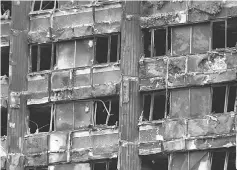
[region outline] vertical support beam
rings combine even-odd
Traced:
[[[9,98],[8,113],[7,142],[8,152],[7,165],[7,169],[22,170],[24,169],[23,143],[24,139],[24,135],[26,132],[27,125],[26,116],[27,113],[26,98],[25,96],[21,95],[21,91],[27,90],[27,84],[28,62],[28,49],[27,36],[29,25],[29,15],[31,1],[12,1],[12,21],[10,41],[9,72]]]
[[[141,164],[139,156],[139,133],[138,122],[139,116],[141,112],[140,105],[139,82],[138,73],[139,75],[139,60],[141,56],[142,48],[142,35],[140,25],[140,1],[123,1],[123,13],[122,18],[121,37],[121,68],[122,76],[120,96],[119,119],[119,142],[118,165],[118,170],[141,170]]]

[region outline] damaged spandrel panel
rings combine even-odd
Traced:
[[[101,99],[95,100],[94,107],[94,114],[93,118],[94,122],[94,125],[101,125],[114,126],[118,126],[119,120],[119,102],[118,98],[109,98],[105,99]]]
[[[146,121],[159,120],[166,118],[169,113],[169,91],[167,94],[166,91],[162,91],[162,92],[153,93],[145,94],[143,96],[143,107],[142,116],[141,114],[142,121]]]

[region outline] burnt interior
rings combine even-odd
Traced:
[[[108,160],[103,162],[96,162],[92,164],[93,170],[117,170],[117,160],[115,159],[110,159],[112,160]]]
[[[156,169],[168,170],[168,156],[160,154],[155,154],[153,155],[141,156],[142,168],[142,170],[158,170]]]
[[[108,37],[97,37],[96,40],[96,57],[95,55],[96,63],[102,64],[100,63],[107,63],[108,61],[108,57],[107,59],[108,53],[108,45],[109,41]]]
[[[5,76],[3,75],[9,76],[9,49],[11,48],[7,47],[1,47],[1,76]]]
[[[227,112],[234,111],[235,103],[236,99],[236,95],[237,91],[236,92],[237,86],[237,85],[233,85],[229,87],[228,102],[227,108]]]
[[[95,109],[96,115],[96,125],[105,125],[106,123],[106,119],[108,119],[108,126],[118,125],[119,121],[119,102],[118,98],[112,98],[114,99],[108,98],[106,99],[102,99],[95,102],[95,106],[96,110]],[[110,114],[110,116],[108,115]],[[109,114],[108,113],[109,111]]]
[[[152,57],[151,56],[151,33],[149,29],[143,29],[143,38],[144,50],[144,54],[146,58]]]
[[[1,107],[1,136],[6,136],[7,134],[7,108]]]
[[[51,105],[31,105],[33,106],[29,106],[29,123],[30,133],[37,133],[37,131],[40,132],[49,132],[50,128],[51,116]],[[53,125],[52,126],[53,128]]]
[[[45,0],[37,1],[35,0],[34,2],[33,11],[45,10],[50,9],[54,9],[54,5],[56,9],[57,7],[58,9],[58,1],[56,0],[57,1],[52,0],[54,1],[49,1]]]
[[[225,21],[221,21],[217,22],[214,22],[213,25],[213,37],[212,35],[213,41],[213,49],[220,48],[225,48]]]
[[[8,19],[11,15],[11,8],[12,2],[10,1],[1,1],[1,15],[4,15],[4,19]],[[2,17],[1,19],[3,19]]]
[[[156,29],[158,30],[154,30],[154,56],[161,56],[166,54],[166,29]]]
[[[237,17],[233,17],[235,18],[231,18],[227,20],[227,47],[233,47],[237,46]]]
[[[153,120],[156,120],[163,119],[165,115],[166,100],[166,96],[165,93],[161,94],[157,93],[159,94],[155,94],[154,97],[154,101],[153,116]]]
[[[117,62],[118,58],[118,52],[119,45],[118,41],[119,41],[118,37],[119,39],[118,35],[111,35],[111,39],[110,50],[110,62]]]
[[[217,86],[219,87],[215,87],[211,88],[214,90],[212,90],[213,94],[212,99],[212,113],[223,113],[224,111],[225,104],[225,100],[226,86]]]

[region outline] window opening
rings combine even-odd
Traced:
[[[211,170],[231,170],[235,169],[235,154],[237,153],[230,151],[216,151],[212,152],[212,153]]]
[[[53,69],[53,68],[56,64],[56,52],[55,45],[53,44],[42,44],[40,45],[31,45],[31,71],[33,72],[47,70]]]
[[[227,112],[234,111],[235,107],[234,109],[235,105],[236,97],[237,90],[236,92],[237,86],[237,85],[232,85],[234,86],[230,86],[229,88],[228,103]]]
[[[143,32],[144,50],[145,57],[147,58],[151,57],[151,33],[149,29],[144,29]]]
[[[224,112],[225,104],[225,98],[226,90],[226,86],[221,86],[217,87],[213,87],[212,93],[213,91],[212,102],[212,113],[222,113]]]
[[[97,63],[107,63],[108,47],[109,41],[108,37],[97,37],[96,40],[96,59]]]
[[[165,92],[157,92],[159,93],[144,94],[143,97],[143,105],[142,120],[145,121],[159,120],[164,118],[168,115],[169,111],[168,112],[169,104],[168,100],[169,96],[169,93],[167,97]]]
[[[94,124],[97,125],[102,125],[113,126],[113,125],[117,126],[119,121],[119,102],[118,98],[113,98],[115,99],[110,99],[96,100],[94,104],[95,110],[95,116],[94,120],[95,120]]]
[[[29,127],[30,133],[34,133],[45,132],[53,131],[54,129],[55,128],[51,125],[55,124],[53,122],[52,109],[53,109],[51,105],[31,105],[33,106],[29,106]]]
[[[237,46],[237,17],[233,17],[235,18],[231,18],[227,20],[227,47],[233,47]]]
[[[229,85],[213,87],[212,90],[212,113],[220,113],[234,111],[235,108],[236,92],[237,87],[235,83],[234,85]]]
[[[7,134],[7,108],[1,107],[1,136],[6,136]]]
[[[225,21],[217,21],[219,22],[214,22],[213,25],[213,49],[220,48],[225,48]]]
[[[9,47],[1,47],[1,76],[9,76]]]
[[[231,47],[235,47],[237,43],[237,17],[233,17],[235,18],[230,18],[223,21],[221,21],[213,22],[213,49],[220,48]]]
[[[161,56],[166,54],[166,29],[156,29],[158,30],[154,30],[154,56]]]
[[[117,62],[120,58],[120,35],[118,34],[114,35],[112,35],[106,36],[96,37],[96,53],[95,57],[96,63],[102,64],[101,63]]]
[[[33,12],[34,11],[38,11],[42,10],[53,9],[58,8],[58,1],[56,0],[50,1],[44,0],[40,0],[42,1],[35,0],[32,5]]]
[[[142,164],[142,169],[147,170],[157,170],[157,168],[160,169],[164,170],[168,170],[168,156],[159,154],[157,154],[153,155],[141,156]]]
[[[171,29],[169,28],[165,28],[161,29],[154,29],[148,30],[150,29],[144,29],[143,32],[144,50],[145,57],[153,57],[157,56],[170,55],[171,41]]]
[[[109,160],[102,162],[96,162],[92,163],[92,170],[117,170],[117,160],[115,159],[111,159],[113,160]]]
[[[11,1],[1,1],[1,20],[6,20],[10,19],[11,13]]]

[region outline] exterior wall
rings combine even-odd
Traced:
[[[171,53],[150,58],[141,57],[139,63],[139,89],[141,94],[161,90],[169,91],[171,96],[170,114],[160,121],[139,121],[139,155],[144,155],[179,152],[187,152],[232,147],[236,147],[236,127],[237,121],[236,108],[237,102],[235,101],[235,111],[214,114],[211,110],[212,96],[212,91],[195,90],[195,88],[210,88],[214,85],[236,83],[237,77],[237,51],[236,47],[220,49],[212,49],[212,27],[213,21],[237,16],[237,3],[233,1],[204,2],[192,1],[158,1],[147,1],[142,3],[141,29],[166,28],[171,27]],[[117,158],[119,145],[119,132],[117,126],[96,126],[90,118],[94,116],[94,98],[119,96],[122,77],[119,61],[113,63],[95,64],[95,43],[94,35],[120,33],[122,18],[122,2],[107,2],[94,4],[90,3],[80,4],[69,4],[60,2],[58,10],[38,11],[30,11],[30,29],[28,33],[28,44],[55,43],[63,49],[72,49],[74,45],[67,44],[67,40],[78,39],[82,40],[86,38],[92,39],[93,43],[92,48],[88,40],[82,48],[90,52],[82,54],[82,58],[86,58],[87,62],[78,64],[75,60],[71,67],[65,67],[69,63],[63,62],[62,69],[52,69],[36,72],[29,72],[27,76],[28,88],[19,94],[27,97],[27,106],[46,104],[55,105],[77,100],[82,105],[81,114],[82,119],[86,121],[82,126],[75,126],[76,115],[72,111],[73,119],[68,119],[68,117],[62,114],[70,128],[35,134],[26,133],[24,137],[24,150],[25,166],[49,166],[58,169],[68,167],[72,169],[90,169],[89,161],[96,160]],[[1,47],[9,45],[10,27],[8,20],[1,23],[2,32],[1,37]],[[8,78],[1,77],[1,107],[7,108],[8,84]],[[1,168],[5,168],[7,157],[6,137],[2,137],[1,146],[3,150],[1,157]],[[61,54],[66,57],[71,54],[65,50]],[[181,43],[186,45],[182,52],[179,48]],[[203,35],[205,37],[198,43],[198,37]],[[203,106],[195,107],[197,103],[203,102]],[[202,25],[201,23],[208,23],[207,27]],[[73,56],[80,55],[74,51]],[[58,114],[52,110],[52,115]],[[198,29],[204,30],[201,34]],[[196,99],[192,101],[192,95]],[[188,107],[182,107],[185,103]],[[26,116],[25,121],[30,120]],[[201,99],[205,95],[207,97]]]

